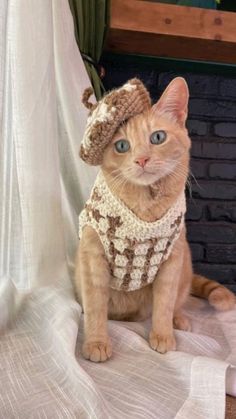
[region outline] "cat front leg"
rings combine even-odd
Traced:
[[[176,349],[176,343],[173,328],[173,321],[175,305],[183,262],[183,253],[182,238],[180,237],[177,241],[172,252],[167,261],[164,262],[159,271],[157,277],[153,283],[153,301],[152,324],[152,329],[149,336],[149,341],[151,348],[161,353],[165,353],[168,351]]]
[[[108,263],[104,253],[103,247],[95,231],[90,227],[85,227],[80,241],[77,258],[75,281],[75,285],[79,299],[83,307],[84,315],[84,341],[82,349],[83,356],[87,359],[96,362],[102,362],[111,357],[112,349],[110,340],[107,329],[109,291],[109,285],[110,273]]]

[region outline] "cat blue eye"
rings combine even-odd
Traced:
[[[161,130],[159,130],[154,132],[153,132],[150,137],[150,142],[153,144],[158,145],[162,143],[166,140],[167,135],[165,131]]]
[[[130,148],[130,144],[128,140],[122,139],[115,142],[115,147],[116,151],[120,153],[124,153],[128,151]]]

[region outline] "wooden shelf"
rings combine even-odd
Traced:
[[[236,13],[172,5],[140,0],[111,0],[110,25],[107,36],[105,50],[115,53],[138,54],[161,57],[166,57],[214,62],[221,63],[236,64]]]

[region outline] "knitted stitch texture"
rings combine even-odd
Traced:
[[[142,82],[135,78],[130,80],[120,88],[112,91],[101,99],[97,104],[92,107],[92,110],[88,118],[86,127],[80,148],[80,157],[87,163],[93,165],[100,165],[102,162],[104,150],[112,138],[115,132],[121,123],[133,116],[143,112],[151,107],[151,102],[149,94]]]
[[[154,222],[147,222],[140,219],[118,198],[113,195],[108,186],[101,171],[98,175],[89,199],[79,217],[79,236],[81,239],[82,231],[85,225],[91,226],[97,233],[103,246],[111,271],[110,287],[117,290],[133,291],[141,288],[153,282],[161,265],[169,256],[175,242],[178,238],[184,224],[184,216],[186,209],[185,197],[184,190],[172,207],[164,214],[162,218]]]

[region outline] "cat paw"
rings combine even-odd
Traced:
[[[112,348],[109,338],[106,342],[102,342],[98,341],[93,342],[89,341],[84,343],[82,349],[82,353],[85,359],[95,362],[103,362],[110,358],[112,354]]]
[[[174,317],[173,322],[174,328],[180,330],[187,331],[191,331],[191,324],[189,318],[182,314],[176,314]]]
[[[167,351],[176,350],[176,342],[174,337],[173,334],[169,334],[163,335],[164,334],[159,334],[153,331],[151,331],[149,337],[149,343],[151,348],[156,351],[163,354],[167,352]]]

